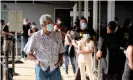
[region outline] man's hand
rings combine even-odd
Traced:
[[[36,57],[31,53],[32,54],[28,54],[28,58],[31,60],[36,60]]]
[[[60,65],[62,62],[62,60],[58,60],[56,64],[54,65],[56,66],[60,66]]]
[[[39,60],[35,60],[35,64],[39,66],[40,66],[40,61]]]
[[[98,52],[96,54],[96,59],[99,60],[100,59],[102,55],[102,51],[98,50]]]
[[[62,64],[63,58],[63,53],[59,54],[59,59],[55,65],[56,66],[60,66],[61,62]]]
[[[9,36],[13,36],[13,34],[11,33],[8,34]]]

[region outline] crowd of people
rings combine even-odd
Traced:
[[[100,36],[96,35],[99,33],[95,32],[91,26],[88,26],[88,21],[84,18],[79,19],[81,20],[76,19],[75,22],[71,28],[64,27],[64,24],[60,17],[57,20],[55,24],[54,22],[53,24],[51,15],[47,14],[45,14],[40,17],[39,21],[40,21],[41,30],[36,29],[36,25],[33,21],[30,25],[30,23],[28,23],[28,19],[25,18],[23,22],[23,30],[21,33],[21,55],[22,59],[28,56],[30,59],[35,61],[35,68],[36,80],[62,80],[60,69],[60,67],[63,63],[65,66],[65,72],[68,78],[69,71],[68,73],[69,61],[69,59],[72,65],[73,72],[75,75],[75,80],[87,80],[86,76],[88,76],[90,80],[133,80],[133,24],[131,19],[124,20],[126,21],[122,27],[119,23],[119,22],[118,18],[115,18],[115,21],[110,21],[108,24],[104,25],[99,25],[100,28]],[[1,42],[3,47],[3,51],[8,51],[9,48],[11,44],[11,36],[14,36],[13,35],[9,30],[9,23],[5,25],[3,20],[1,20]],[[99,62],[98,71],[98,75],[97,77],[94,73],[93,67],[94,63],[93,59],[95,59]],[[96,56],[93,55],[96,54]]]

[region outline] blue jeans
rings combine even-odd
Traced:
[[[25,54],[23,50],[25,46],[28,41],[28,37],[21,36],[21,57],[24,58],[25,56]]]
[[[66,46],[65,47],[64,59],[65,67],[65,71],[67,75],[68,73],[68,69],[69,61],[69,57],[70,57],[71,65],[72,63],[73,73],[77,72],[76,71],[76,57],[75,56],[71,57],[71,56],[69,56],[68,52],[69,46],[68,45]]]
[[[35,71],[36,79],[34,80],[40,80],[39,77],[39,73],[41,68],[37,65],[35,67]]]
[[[39,75],[39,80],[62,80],[61,75],[61,73],[59,67],[54,70],[55,71],[50,72],[50,68],[49,68],[45,71],[44,71],[41,69],[40,68]],[[39,71],[39,68],[38,69]],[[37,76],[38,78],[38,75]]]

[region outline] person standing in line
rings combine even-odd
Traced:
[[[92,54],[94,50],[94,42],[89,38],[91,38],[89,33],[85,33],[84,32],[83,37],[79,42],[78,49],[79,56],[78,57],[78,64],[80,69],[81,79],[82,80],[86,80],[86,71],[88,75],[90,80],[95,80],[93,79],[92,64]]]
[[[23,29],[21,37],[21,60],[23,61],[26,56],[26,55],[23,50],[24,48],[24,47],[28,41],[29,36],[28,33],[29,28],[30,30],[30,25],[28,23],[28,19],[26,18],[25,17],[23,21],[23,25],[22,29]]]
[[[65,69],[66,74],[68,77],[68,71],[69,59],[70,56],[71,65],[72,63],[73,73],[77,72],[76,71],[76,64],[75,51],[73,45],[72,47],[72,43],[70,35],[70,30],[68,30],[66,35],[65,38],[65,51],[64,55]]]
[[[123,68],[125,61],[125,56],[123,52],[120,48],[119,40],[117,35],[115,34],[116,26],[117,26],[116,22],[112,21],[111,20],[107,26],[107,34],[104,36],[99,38],[98,46],[98,50],[96,54],[96,58],[99,60],[100,59],[99,77],[99,80],[121,80],[122,78],[122,76],[124,68]]]
[[[36,29],[36,24],[33,22],[32,21],[31,27],[28,31],[28,35],[30,36],[34,35],[32,34],[38,31],[37,27]]]
[[[127,58],[125,66],[125,69],[123,75],[122,80],[133,80],[133,24],[131,24],[131,27],[130,25],[128,32],[129,30],[128,34],[129,36],[128,41],[128,45],[126,53],[126,58]]]
[[[51,15],[47,14],[45,14],[40,17],[40,24],[42,28],[42,30],[40,30],[34,34],[29,38],[28,42],[25,47],[24,50],[25,53],[27,53],[28,57],[33,60],[37,61],[37,67],[39,67],[34,69],[39,69],[37,73],[40,73],[35,76],[37,76],[39,80],[61,80],[61,75],[59,67],[62,62],[63,58],[64,48],[62,42],[62,38],[61,33],[55,32],[53,27]],[[33,53],[34,51],[35,53],[35,54]]]
[[[73,44],[75,48],[78,48],[78,45],[79,39],[80,41],[82,37],[83,39],[83,33],[87,33],[85,32],[89,33],[91,37],[89,38],[95,42],[93,43],[96,43],[95,40],[96,42],[95,33],[93,29],[88,27],[88,24],[86,19],[84,18],[83,17],[80,21],[80,30],[78,30],[79,34],[80,37],[77,36],[77,38],[78,40],[72,40],[72,44]],[[79,67],[77,67],[76,73],[75,80],[81,80],[80,71]],[[77,57],[78,59],[78,54]],[[78,53],[78,52],[77,51],[77,53]]]

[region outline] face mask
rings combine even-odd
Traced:
[[[31,25],[31,28],[35,28],[36,26],[35,25]]]
[[[87,28],[87,24],[85,23],[81,23],[81,27],[82,29],[86,29]]]
[[[53,31],[53,25],[51,24],[50,24],[46,25],[47,32],[48,31],[50,32]]]
[[[27,25],[29,23],[27,22],[23,22],[24,25]]]
[[[61,21],[59,20],[57,20],[57,24],[61,24]]]
[[[90,38],[90,35],[88,34],[83,34],[83,38],[86,39]]]

